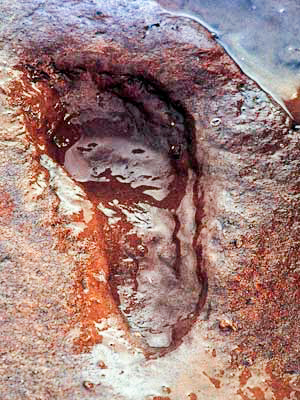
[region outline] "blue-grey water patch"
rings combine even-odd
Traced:
[[[288,108],[295,119],[300,120],[300,30],[299,26],[300,18],[300,1],[296,0],[157,0],[165,9],[177,15],[185,16],[195,19],[215,34],[216,38],[245,73],[257,82],[262,88],[273,96],[284,108]]]

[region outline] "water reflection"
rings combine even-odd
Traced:
[[[190,0],[157,0],[161,5],[168,10],[178,15],[184,15],[195,19],[212,31],[216,33],[217,39],[239,65],[245,73],[253,79],[265,90],[271,94],[283,107],[287,107],[297,121],[300,121],[300,102],[299,98],[300,76],[300,40],[299,33],[300,3],[296,0]]]

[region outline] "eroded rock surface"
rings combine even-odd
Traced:
[[[1,399],[74,399],[199,399],[203,398],[270,399],[299,398],[299,207],[299,134],[284,111],[244,75],[207,32],[196,23],[164,14],[157,4],[141,1],[84,2],[8,3],[2,6],[3,15],[14,22],[3,26],[2,79],[2,130],[1,221],[3,232],[3,249],[9,247],[2,260],[3,310],[3,379]],[[20,315],[15,311],[20,304]]]

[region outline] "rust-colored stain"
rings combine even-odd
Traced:
[[[251,400],[240,388],[237,392],[237,393],[242,399],[243,400]]]
[[[300,399],[300,381],[299,377],[294,378],[290,376],[285,377],[287,378],[282,378],[280,371],[280,365],[279,367],[270,362],[267,366],[265,371],[269,376],[271,378],[264,380],[272,394],[272,399],[277,400],[290,399],[292,394],[296,400]],[[259,400],[266,400],[266,393],[259,387],[254,387],[246,386],[248,381],[252,375],[247,367],[239,377],[241,386],[243,386],[243,390],[241,387],[236,393],[244,400],[248,400],[252,399]]]
[[[255,399],[256,400],[265,400],[265,396],[263,391],[262,389],[258,387],[253,387],[255,388],[248,388],[248,389],[253,395]]]
[[[216,389],[220,389],[221,387],[221,381],[219,379],[212,377],[210,377],[207,373],[203,371],[203,373],[210,381],[215,387]]]
[[[247,389],[250,393],[251,391],[251,397],[248,397],[240,388],[237,392],[238,395],[244,400],[252,400],[250,399],[257,400],[265,400],[265,395],[263,391],[263,390],[258,387],[254,387],[254,388],[247,387]]]
[[[154,399],[152,400],[171,400],[171,398],[169,397],[156,396],[152,398]]]
[[[282,378],[280,372],[280,368],[276,367],[271,361],[266,367],[266,373],[269,375],[270,379],[267,379],[266,382],[272,391],[275,400],[281,400],[285,398],[289,399],[292,393],[295,392],[295,397],[297,400],[300,399],[300,378],[298,375],[296,378],[296,382],[292,375],[285,377],[287,378]],[[292,385],[291,381],[294,381]]]
[[[12,199],[10,194],[2,187],[0,187],[0,223],[4,224],[9,222],[13,214],[14,208],[14,203]]]
[[[70,311],[73,316],[74,326],[79,324],[81,334],[74,342],[75,350],[80,352],[89,350],[95,343],[101,343],[102,338],[95,326],[95,322],[100,322],[102,318],[120,314],[112,298],[111,292],[106,282],[101,282],[96,278],[99,273],[107,278],[109,273],[103,245],[103,237],[98,218],[94,217],[86,226],[85,231],[78,236],[78,241],[84,243],[82,252],[88,254],[88,258],[84,262],[77,262],[77,277],[73,293],[70,298]],[[35,80],[28,72],[28,67],[22,68],[23,74],[22,80],[16,82],[12,85],[10,95],[12,100],[12,104],[20,107],[30,139],[37,145],[48,146],[50,139],[44,132],[45,120],[50,124],[60,123],[61,117],[60,110],[57,110],[58,97],[49,87],[44,80],[36,78],[38,82],[32,84]],[[64,228],[59,228],[65,221],[61,216],[55,215],[48,225],[57,226],[57,234],[59,238],[58,248],[62,251],[66,251],[68,246],[69,232]],[[11,202],[8,197],[4,195],[3,202],[11,207],[3,210],[5,216],[10,214],[12,209]],[[38,160],[43,151],[36,145],[35,159]],[[77,215],[72,218],[73,221],[82,221],[82,215]],[[126,333],[125,323],[123,328]],[[36,116],[41,115],[42,119]],[[36,175],[40,172],[36,170]]]
[[[246,385],[247,382],[252,375],[249,369],[247,368],[245,368],[240,375],[239,378],[241,386],[242,386]]]

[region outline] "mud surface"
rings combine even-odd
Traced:
[[[72,2],[52,3],[8,3],[1,9],[5,18],[14,22],[3,26],[2,70],[1,187],[2,266],[1,277],[4,309],[1,398],[6,399],[172,399],[296,399],[300,397],[299,378],[299,133],[285,112],[241,72],[205,29],[194,22],[165,14],[157,4],[146,1]]]

